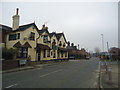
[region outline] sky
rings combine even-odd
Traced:
[[[20,25],[23,25],[35,22],[38,28],[41,29],[43,24],[45,23],[48,28],[49,32],[58,32],[56,33],[63,32],[65,35],[66,39],[75,45],[79,45],[80,48],[84,48],[88,51],[90,52],[94,51],[94,48],[97,47],[102,51],[102,38],[101,34],[103,34],[104,45],[104,49],[106,52],[107,48],[107,43],[108,41],[109,47],[118,47],[118,3],[116,2],[2,2],[2,19],[0,19],[0,23],[8,26],[12,27],[12,16],[16,14],[15,13],[16,8],[19,8],[20,21]],[[1,3],[0,6],[1,8]]]

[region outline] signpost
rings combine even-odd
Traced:
[[[25,65],[27,62],[27,60],[23,59],[24,60],[19,60],[19,65]]]

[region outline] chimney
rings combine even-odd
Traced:
[[[70,46],[70,42],[68,40],[68,46]]]
[[[12,30],[15,30],[19,28],[19,17],[18,13],[19,9],[17,7],[16,11],[16,15],[13,16],[13,23]]]
[[[47,29],[48,31],[48,27],[45,26],[45,23],[42,27],[42,30]]]
[[[71,43],[72,48],[74,45],[74,43]]]

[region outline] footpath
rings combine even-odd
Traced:
[[[119,73],[118,70],[119,64],[120,62],[115,61],[113,62],[101,62],[100,69],[100,78],[101,76],[100,81],[100,85],[103,90],[107,88],[115,88],[113,89],[117,88],[115,89],[120,89],[120,82],[118,78],[119,78],[120,71]],[[106,65],[104,64],[107,63]]]
[[[52,63],[50,64],[41,64],[30,66],[21,66],[18,68],[11,69],[2,71],[0,71],[0,73],[4,74],[5,73],[15,72],[20,71],[31,69],[40,68],[42,69],[43,67],[59,64],[57,63]]]

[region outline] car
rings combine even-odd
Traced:
[[[89,60],[91,58],[88,56],[85,58]]]

